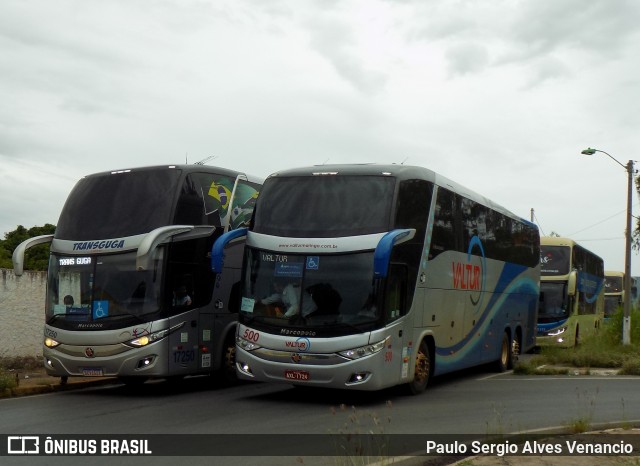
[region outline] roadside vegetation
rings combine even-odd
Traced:
[[[15,388],[17,385],[16,376],[19,372],[27,370],[33,370],[42,367],[42,359],[37,357],[0,357],[0,393],[4,392],[5,390]]]
[[[0,239],[0,268],[8,269],[12,269],[12,254],[16,247],[23,241],[36,236],[51,234],[55,232],[55,225],[49,224],[42,226],[35,226],[28,229],[19,224],[14,231],[4,233],[4,239]],[[41,244],[35,246],[29,250],[25,257],[24,269],[40,271],[47,270],[49,258],[49,244]]]
[[[622,332],[623,314],[620,308],[617,313],[605,322],[598,335],[582,341],[578,347],[566,349],[551,347],[543,347],[531,358],[527,358],[526,362],[519,361],[515,366],[514,373],[525,374],[550,375],[568,373],[567,367],[574,367],[589,370],[589,368],[609,368],[618,370],[619,375],[640,375],[640,311],[634,310],[631,314],[631,345],[622,345]]]

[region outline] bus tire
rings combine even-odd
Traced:
[[[236,352],[234,336],[232,332],[231,337],[226,339],[223,348],[222,355],[222,359],[218,376],[219,376],[221,382],[225,385],[230,385],[237,382],[236,366],[235,357]]]
[[[505,372],[509,368],[511,364],[512,347],[508,331],[504,331],[502,339],[500,349],[499,358],[496,362],[496,372]]]
[[[407,384],[407,389],[410,395],[417,395],[425,391],[430,381],[433,370],[433,354],[426,340],[422,340],[419,346],[416,356],[414,378],[412,381]]]

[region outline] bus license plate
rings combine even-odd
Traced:
[[[286,370],[285,373],[285,378],[289,380],[293,380],[304,381],[310,380],[310,375],[307,371],[295,370]]]
[[[83,372],[83,376],[92,377],[101,377],[103,376],[103,372],[102,368],[83,368],[82,371]]]

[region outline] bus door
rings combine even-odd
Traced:
[[[390,339],[385,350],[384,360],[385,366],[392,365],[384,373],[388,378],[385,382],[392,381],[396,384],[398,380],[406,379],[414,369],[414,357],[420,342],[413,341],[413,316],[408,316],[408,320],[401,319],[408,311],[407,286],[408,274],[406,264],[391,263],[389,268],[389,272],[386,284],[384,303],[385,322],[389,331],[388,335]],[[414,298],[413,306],[422,306],[422,293],[420,296]]]
[[[168,359],[168,372],[170,376],[176,376],[196,373],[198,366],[199,320],[200,308],[194,306],[195,293],[193,276],[188,273],[174,275],[172,283],[173,290],[172,299],[172,315],[169,319],[169,328],[178,328],[169,334]]]

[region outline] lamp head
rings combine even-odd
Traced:
[[[587,148],[581,152],[581,154],[588,155],[594,155],[596,151],[596,149],[591,148]]]

